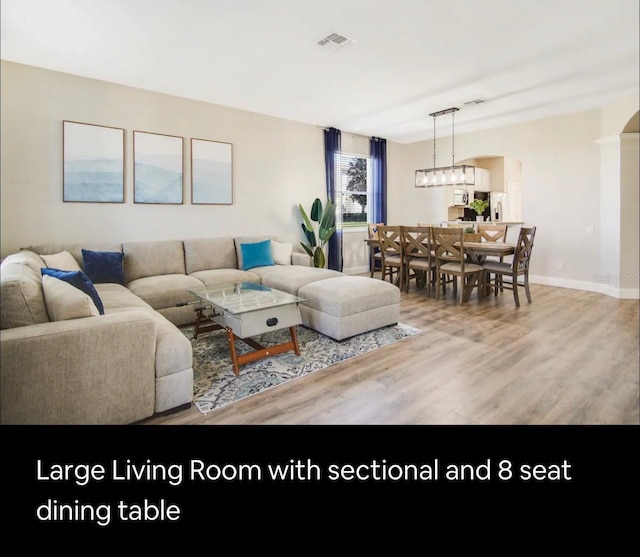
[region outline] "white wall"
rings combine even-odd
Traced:
[[[3,61],[1,68],[1,252],[3,256],[23,246],[46,242],[113,242],[271,233],[287,240],[297,242],[303,240],[296,207],[300,201],[309,208],[315,197],[325,198],[325,175],[323,153],[323,131],[319,128],[248,112],[49,71]],[[62,201],[62,120],[69,120],[124,128],[126,132],[126,183],[124,204],[68,203]],[[185,138],[185,204],[174,206],[134,204],[132,178],[132,130],[178,135]],[[231,142],[233,146],[233,172],[234,204],[225,206],[190,205],[189,141],[191,137]]]

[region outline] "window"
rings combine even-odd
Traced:
[[[339,155],[338,166],[338,180],[337,218],[341,219],[343,228],[366,228],[368,221],[368,199],[370,188],[370,158],[365,156],[345,153]]]

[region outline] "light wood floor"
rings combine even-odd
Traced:
[[[230,424],[465,424],[639,424],[639,301],[618,299],[594,293],[532,284],[533,303],[529,305],[522,291],[520,308],[515,308],[511,291],[478,302],[474,293],[468,303],[461,307],[455,304],[450,290],[447,299],[438,301],[413,288],[401,299],[401,321],[424,330],[419,335],[268,390],[204,415],[194,407],[168,415],[151,417],[140,424],[199,425]]]

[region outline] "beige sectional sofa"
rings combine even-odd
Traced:
[[[374,279],[347,276],[337,271],[310,267],[308,255],[293,246],[289,260],[273,265],[243,270],[241,244],[276,238],[272,236],[228,237],[90,245],[51,244],[30,246],[4,259],[1,266],[0,331],[1,423],[6,424],[124,424],[136,422],[155,413],[173,410],[190,404],[193,396],[192,346],[178,327],[194,322],[194,299],[188,289],[244,281],[258,282],[295,294],[314,283],[320,285],[316,291],[310,291],[313,307],[301,312],[304,324],[340,340],[350,335],[397,322],[400,291],[390,284]],[[48,266],[42,258],[67,251],[83,269],[83,248],[100,252],[122,252],[124,268],[124,284],[100,283],[93,285],[104,307],[104,315],[52,321],[45,302],[41,269]],[[356,291],[363,295],[362,314],[358,314]],[[345,317],[346,328],[340,328],[341,307],[350,315]],[[336,281],[333,288],[321,287],[326,280]],[[338,293],[342,280],[346,281],[342,298]],[[353,278],[367,282],[353,284]],[[323,298],[328,312],[323,314]]]

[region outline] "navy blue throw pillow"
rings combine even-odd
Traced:
[[[101,315],[104,315],[104,306],[93,284],[87,275],[82,271],[67,271],[50,268],[41,268],[41,274],[55,277],[66,282],[79,289],[83,292],[91,297]]]
[[[120,252],[99,252],[82,249],[83,263],[85,273],[94,284],[105,283],[115,283],[124,285],[123,254]]]

